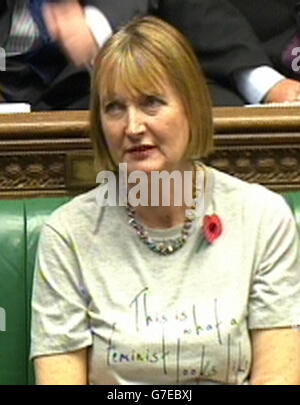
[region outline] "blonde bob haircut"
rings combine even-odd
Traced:
[[[213,149],[213,125],[211,101],[205,78],[197,59],[189,43],[182,34],[169,24],[155,17],[149,16],[135,19],[110,38],[101,49],[95,61],[91,84],[90,135],[94,150],[97,170],[117,170],[116,165],[111,156],[103,132],[101,120],[101,101],[106,98],[114,97],[118,84],[122,84],[131,95],[157,95],[163,83],[169,83],[177,93],[183,105],[190,127],[190,138],[185,157],[190,160],[206,157]]]

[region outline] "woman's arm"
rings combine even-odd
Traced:
[[[35,358],[34,364],[37,385],[87,385],[88,381],[87,374],[88,374],[87,357],[87,348],[85,348],[71,353],[55,355],[43,356]]]
[[[279,328],[281,329],[257,330],[251,331],[253,357],[252,372],[251,370],[250,383],[253,385],[300,385],[300,330],[289,328]]]

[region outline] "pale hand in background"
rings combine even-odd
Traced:
[[[43,11],[46,24],[50,34],[55,41],[60,45],[69,59],[78,67],[89,66],[97,54],[98,47],[93,35],[86,22],[83,9],[77,0],[69,0],[62,3],[50,3],[46,4]]]
[[[278,83],[273,87],[271,89],[267,94],[264,100],[264,103],[274,103],[291,102],[300,101],[300,82],[296,80],[288,79],[284,79]]]

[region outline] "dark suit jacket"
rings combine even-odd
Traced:
[[[228,90],[235,90],[235,83],[233,79],[233,74],[241,69],[257,67],[261,65],[270,65],[280,72],[291,78],[300,78],[296,73],[282,65],[281,58],[283,50],[296,31],[296,4],[300,2],[295,0],[166,0],[158,0],[158,5],[154,12],[158,16],[179,28],[190,40],[198,56],[204,70],[210,82],[214,81]],[[215,99],[215,104],[222,105],[222,100]]]
[[[233,6],[237,8],[244,18],[250,25],[260,42],[265,53],[269,58],[272,64],[276,69],[289,77],[299,78],[299,75],[294,73],[291,68],[287,69],[282,63],[281,57],[283,51],[292,37],[299,28],[297,24],[297,15],[300,11],[300,4],[299,0],[239,0],[230,0]]]
[[[282,66],[281,59],[282,51],[296,31],[296,4],[300,2],[296,0],[187,0],[183,1],[177,0],[161,0],[157,13],[161,17],[181,29],[191,41],[208,76],[219,81],[227,81],[237,69],[258,66],[262,64],[270,65],[281,72],[291,77],[294,73]]]
[[[69,63],[61,51],[57,49],[55,56],[50,59],[56,63],[58,73],[51,83],[44,83],[42,79],[35,73],[29,64],[25,61],[23,56],[7,58],[6,67],[6,72],[1,72],[0,81],[0,87],[3,94],[6,99],[12,101],[26,101],[31,104],[33,110],[80,109],[87,109],[89,105],[90,78],[88,73],[84,70],[78,69]],[[146,14],[148,3],[140,0],[126,0],[126,7],[124,7],[124,0],[81,0],[82,5],[93,5],[99,8],[108,18],[113,28],[117,29],[120,25],[125,23],[136,14]],[[0,0],[0,46],[4,46],[10,31],[14,0]]]

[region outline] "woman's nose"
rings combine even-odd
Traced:
[[[126,133],[128,135],[137,135],[143,133],[145,130],[145,125],[142,112],[140,111],[135,107],[129,107],[128,110],[127,114]]]

